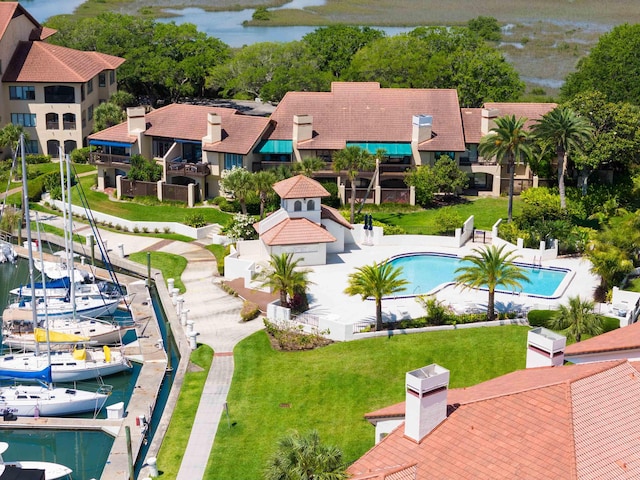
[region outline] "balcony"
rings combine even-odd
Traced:
[[[188,176],[205,177],[211,174],[210,168],[207,164],[201,163],[192,163],[178,162],[168,163],[167,170],[167,176]]]
[[[130,166],[131,160],[129,156],[108,154],[100,152],[90,152],[89,157],[89,163],[91,164],[110,167],[111,166],[117,167],[124,166]]]
[[[76,122],[74,121],[72,122],[68,121],[64,121],[63,124],[63,129],[66,130],[76,130]]]

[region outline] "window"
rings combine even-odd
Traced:
[[[58,157],[60,153],[59,148],[60,144],[58,140],[48,140],[47,143],[47,154],[51,156],[52,157]]]
[[[89,94],[93,92],[93,79],[91,79],[86,83],[87,87],[87,94]]]
[[[36,127],[36,115],[28,113],[11,113],[11,123],[16,125],[20,125],[26,127]]]
[[[109,83],[112,84],[115,82],[115,70],[111,70],[109,73]]]
[[[173,141],[161,138],[153,138],[153,156],[156,158],[163,158],[168,152],[173,145]]]
[[[83,110],[81,116],[82,128],[85,128],[86,126],[87,121],[86,118],[86,110]]]
[[[452,160],[455,160],[455,153],[453,152],[435,152],[435,157],[436,161],[438,160],[442,157],[448,157]]]
[[[10,100],[35,100],[35,86],[9,86],[10,96]]]
[[[99,75],[98,79],[99,87],[105,87],[106,85],[106,73],[104,72],[100,72]]]
[[[70,153],[77,148],[77,144],[76,141],[72,140],[66,140],[64,143],[64,149],[65,153],[69,154]]]
[[[201,143],[190,143],[184,142],[186,143],[182,143],[182,156],[186,161],[191,163],[200,162],[202,158],[202,147]]]
[[[294,211],[297,212],[302,210],[302,203],[300,200],[296,200],[294,203]]]
[[[46,129],[49,130],[56,130],[60,128],[59,125],[59,115],[56,113],[47,113],[46,116]]]
[[[243,167],[243,157],[242,155],[226,153],[224,161],[224,169],[229,170],[235,167],[239,168]]]
[[[80,86],[81,98],[81,102],[85,100],[85,84],[81,84]]]
[[[57,85],[55,86],[48,86],[44,88],[45,92],[45,103],[75,103],[75,91],[74,87],[68,86]]]
[[[93,105],[90,105],[88,108],[88,119],[89,121],[93,120],[93,117],[94,109]]]
[[[314,211],[315,209],[315,202],[312,200],[308,200],[307,203],[307,211]]]
[[[76,118],[75,114],[70,113],[66,113],[64,114],[63,115],[63,126],[64,130],[75,130],[76,128]]]
[[[38,141],[36,140],[27,140],[25,143],[25,149],[28,154],[37,154],[38,152]]]

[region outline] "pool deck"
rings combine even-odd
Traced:
[[[351,324],[367,321],[375,321],[375,305],[373,301],[364,301],[359,297],[348,296],[344,292],[349,274],[354,272],[357,267],[382,261],[387,258],[401,254],[423,252],[445,253],[460,256],[471,254],[474,248],[483,247],[481,243],[468,242],[465,246],[458,248],[435,247],[419,244],[378,245],[374,246],[359,245],[344,253],[327,255],[327,265],[309,267],[309,278],[313,283],[309,287],[310,313],[321,316],[328,315],[340,323]],[[524,294],[496,292],[496,307],[498,311],[506,309],[547,309],[567,302],[568,297],[578,296],[591,299],[600,279],[591,273],[589,262],[577,257],[568,257],[542,261],[542,267],[557,267],[571,270],[572,277],[558,293],[558,298],[544,298],[534,297]],[[436,293],[438,299],[450,305],[459,312],[477,307],[486,308],[488,292],[472,289],[463,289],[454,285],[448,285]],[[425,314],[424,310],[412,297],[387,299],[383,300],[383,316],[388,320],[419,317]],[[527,259],[515,259],[524,263]]]

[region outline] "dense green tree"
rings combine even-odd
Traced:
[[[617,246],[596,240],[592,245],[591,248],[586,250],[586,255],[592,265],[591,272],[599,276],[601,280],[601,289],[607,293],[633,269],[633,263],[625,252]]]
[[[366,265],[361,267],[357,267],[354,273],[349,274],[347,287],[344,291],[347,295],[355,296],[360,295],[363,301],[370,297],[374,297],[376,312],[376,331],[383,329],[382,314],[382,299],[395,293],[401,292],[408,283],[405,279],[401,278],[402,272],[401,267],[394,267],[389,261],[379,264]]]
[[[538,119],[533,127],[534,135],[554,147],[557,157],[558,184],[561,209],[566,210],[565,176],[567,168],[569,154],[574,151],[579,151],[585,143],[592,139],[593,129],[587,119],[580,116],[567,106],[558,106]]]
[[[94,109],[94,124],[93,131],[98,132],[107,128],[118,124],[122,122],[126,119],[126,114],[117,104],[109,102],[104,102]]]
[[[242,214],[247,214],[247,208],[246,203],[249,196],[254,191],[252,174],[244,168],[234,168],[232,169],[223,171],[219,182],[220,186],[223,191],[237,200],[240,204]]]
[[[145,158],[141,155],[136,154],[130,157],[131,168],[127,174],[128,179],[133,180],[151,182],[158,182],[162,177],[162,166],[158,164],[155,160]]]
[[[310,53],[316,60],[318,68],[331,74],[334,79],[340,78],[350,65],[352,57],[363,47],[374,40],[384,37],[384,32],[370,27],[363,27],[347,25],[330,25],[332,26],[321,27],[304,36],[302,41],[308,45]]]
[[[549,328],[561,331],[567,338],[576,342],[580,342],[583,335],[598,335],[602,333],[602,322],[594,312],[594,302],[587,300],[583,300],[578,296],[568,298],[568,305],[561,305],[558,311],[549,321]]]
[[[109,103],[114,103],[124,111],[129,107],[133,107],[137,105],[137,101],[134,95],[124,90],[120,90],[111,95],[109,99]]]
[[[24,135],[25,141],[29,139],[29,136],[22,125],[17,125],[10,123],[0,129],[0,148],[3,149],[8,148],[10,156],[14,155],[18,148],[19,142],[21,135]]]
[[[480,37],[490,41],[500,41],[502,36],[500,26],[496,18],[487,16],[479,16],[468,21],[467,25],[470,30],[478,34]]]
[[[526,118],[516,118],[515,115],[498,117],[495,122],[495,126],[490,131],[490,133],[482,138],[479,145],[479,153],[484,157],[488,159],[494,157],[501,164],[507,163],[509,179],[508,204],[508,221],[512,222],[515,164],[526,163],[531,155],[530,140],[530,135],[524,128]]]
[[[640,56],[636,55],[640,48],[640,24],[625,24],[614,27],[611,31],[600,36],[597,45],[591,49],[588,55],[579,61],[575,72],[569,74],[561,90],[563,99],[570,99],[578,93],[597,90],[603,93],[610,102],[629,102],[640,106],[640,84],[636,80],[640,75]]]
[[[346,479],[346,466],[342,457],[342,453],[339,448],[322,444],[316,430],[304,435],[294,432],[278,440],[276,450],[269,460],[264,475],[264,480],[339,480]]]
[[[355,216],[356,188],[357,190],[356,180],[360,172],[365,171],[371,171],[375,166],[375,158],[367,151],[355,145],[352,145],[338,151],[333,154],[333,167],[334,171],[339,172],[345,171],[351,187],[350,208],[350,223],[354,224]]]
[[[407,185],[414,187],[416,203],[424,207],[431,205],[439,188],[436,185],[436,179],[430,166],[426,165],[421,165],[407,172],[404,180]]]
[[[459,168],[457,162],[447,156],[441,156],[435,163],[432,168],[432,171],[437,191],[448,195],[456,195],[463,189],[467,187],[469,179],[468,180],[468,175]]]
[[[280,304],[283,306],[288,306],[290,301],[297,292],[306,292],[307,287],[311,283],[308,279],[309,270],[298,268],[301,258],[294,259],[292,253],[283,253],[278,255],[271,254],[268,267],[261,276],[263,287],[268,287],[280,296]]]
[[[495,291],[500,286],[510,289],[522,289],[522,282],[529,282],[528,278],[521,267],[514,263],[516,256],[514,252],[510,251],[504,252],[505,245],[498,247],[491,245],[481,249],[477,247],[473,249],[474,254],[463,257],[461,266],[455,271],[456,275],[455,282],[464,288],[488,288],[487,320],[495,320]]]

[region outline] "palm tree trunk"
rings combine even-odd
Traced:
[[[351,189],[350,210],[350,223],[352,224],[354,223],[355,215],[355,207],[356,193],[355,178],[354,178],[352,179],[351,180]]]
[[[383,329],[382,316],[382,300],[380,299],[376,299],[376,331],[379,331]]]
[[[240,201],[241,210],[242,214],[246,215],[247,213],[247,209],[245,199],[241,200]]]
[[[509,182],[508,195],[508,220],[509,224],[512,220],[513,212],[513,203],[514,187],[515,167],[515,163],[513,159],[510,159],[508,165]]]
[[[566,153],[563,149],[558,149],[557,153],[558,157],[558,182],[560,201],[561,209],[566,211],[565,181],[564,181],[567,165]]]
[[[285,307],[287,307],[288,304],[287,299],[287,293],[285,290],[281,290],[280,293],[280,306]]]
[[[266,201],[266,199],[263,193],[261,191],[260,196],[260,220],[264,219],[264,208]]]
[[[489,321],[491,321],[495,319],[495,290],[493,289],[489,289],[489,296],[488,301],[487,316]]]

